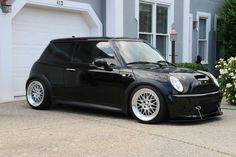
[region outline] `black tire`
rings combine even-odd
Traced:
[[[157,89],[151,86],[146,85],[142,85],[133,90],[130,96],[129,103],[129,110],[132,116],[141,123],[150,124],[160,123],[166,120],[167,114],[166,104],[162,95]],[[138,96],[140,92],[141,93],[144,91],[148,91],[151,93],[146,93],[147,95],[150,94],[149,97],[153,98],[147,101],[149,102],[145,102],[142,98],[141,94],[139,98],[137,98],[137,94]],[[146,113],[145,109],[147,108],[144,108],[145,106],[152,109],[148,109],[150,113],[153,111],[154,113],[149,117],[146,115],[144,115]],[[160,107],[156,107],[156,111],[155,109],[151,108],[155,106],[155,105]],[[143,118],[142,117],[142,113],[143,115],[145,117],[145,116],[148,118]],[[134,102],[136,102],[137,99],[137,103],[135,103]],[[144,112],[143,113],[141,111],[144,111]],[[133,101],[133,105],[132,102],[132,100]]]
[[[49,109],[51,106],[50,98],[48,89],[44,82],[39,79],[33,79],[29,81],[26,87],[26,99],[30,107],[37,110],[42,110]],[[32,94],[30,94],[32,86],[36,86],[37,85],[40,87],[38,88],[42,88],[43,94],[43,99],[42,97],[41,101],[36,104],[35,100],[33,98]]]

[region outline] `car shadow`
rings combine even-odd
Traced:
[[[133,121],[135,120],[129,115],[127,115],[120,111],[96,108],[92,107],[76,106],[72,105],[58,104],[54,109],[55,111],[72,113],[75,114],[79,114],[91,116],[102,117],[113,118],[117,119],[121,119]],[[221,117],[214,117],[212,118],[200,121],[166,121],[160,124],[165,125],[174,125],[179,126],[196,125],[203,125],[209,123],[213,123],[219,121],[223,120],[222,119]],[[156,125],[158,124],[153,124]]]
[[[120,119],[123,120],[135,121],[132,117],[131,115],[128,115],[122,112],[117,110],[113,110],[104,108],[99,108],[87,106],[73,105],[62,104],[58,104],[55,106],[50,110],[47,111],[50,112],[58,112],[63,113],[67,112],[68,113],[82,115],[100,118]],[[222,118],[220,117],[214,117],[212,118],[200,121],[176,121],[168,120],[163,122],[159,124],[152,124],[155,125],[166,125],[179,126],[204,125],[208,123],[214,123],[222,120]],[[32,109],[28,106],[28,105],[24,105],[24,107]],[[151,124],[146,124],[149,125]]]
[[[107,109],[92,107],[88,107],[73,105],[59,104],[55,106],[52,111],[63,112],[65,112],[74,114],[89,115],[87,116],[106,117],[110,118],[123,119],[131,120],[133,119],[129,116],[118,110]]]
[[[167,125],[180,126],[200,125],[204,125],[210,123],[214,123],[222,120],[222,118],[220,117],[213,117],[211,118],[202,120],[192,121],[171,121],[171,120],[166,122],[165,124]]]

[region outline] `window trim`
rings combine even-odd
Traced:
[[[197,33],[198,31],[197,35],[198,33],[197,38],[197,55],[199,55],[199,41],[206,41],[206,48],[205,57],[204,55],[205,60],[202,60],[203,65],[204,64],[208,64],[209,54],[209,34],[211,30],[211,14],[207,12],[197,12],[197,23],[198,21],[197,28]],[[206,39],[199,39],[199,22],[200,18],[202,18],[206,19]]]

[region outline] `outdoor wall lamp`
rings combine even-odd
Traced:
[[[170,39],[172,43],[172,52],[171,56],[172,60],[172,63],[175,64],[175,60],[176,54],[175,49],[176,47],[177,33],[175,29],[172,29],[170,35]]]
[[[12,6],[8,0],[1,0],[1,8],[3,13],[10,13],[12,10]]]
[[[172,29],[170,35],[170,40],[172,41],[176,41],[177,37],[177,33],[175,29]]]

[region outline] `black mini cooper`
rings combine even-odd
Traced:
[[[131,114],[139,121],[145,123],[156,123],[167,119],[174,120],[201,120],[216,116],[221,115],[220,105],[222,98],[222,93],[220,92],[218,82],[214,76],[206,72],[183,68],[178,68],[164,59],[157,50],[143,41],[138,39],[112,38],[69,38],[65,39],[59,39],[51,41],[41,56],[32,67],[29,78],[26,84],[26,97],[30,106],[35,109],[44,109],[48,108],[53,104],[61,103],[66,104],[74,104],[92,106],[100,106],[118,109]]]

